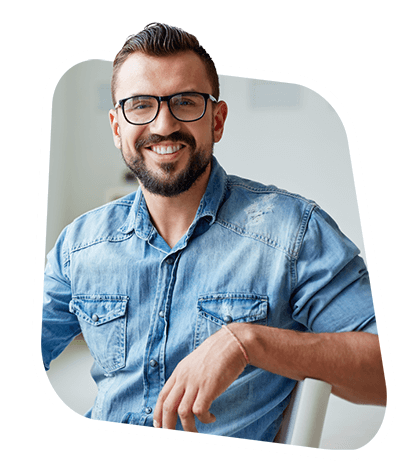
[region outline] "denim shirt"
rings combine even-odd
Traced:
[[[314,202],[280,189],[226,174],[215,158],[208,184],[193,223],[172,250],[153,227],[141,190],[85,214],[64,229],[49,256],[45,273],[42,352],[46,369],[76,335],[82,332],[94,359],[91,373],[99,388],[93,408],[86,415],[94,419],[152,426],[152,414],[160,391],[179,361],[189,354],[208,337],[230,322],[244,322],[300,331],[319,332],[376,331],[374,313],[367,270],[356,246],[343,235],[333,220]],[[239,377],[210,407],[217,420],[212,424],[203,424],[196,420],[199,432],[269,441],[274,439],[295,381],[248,365]]]

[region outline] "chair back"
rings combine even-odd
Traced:
[[[298,382],[294,390],[289,404],[285,411],[282,423],[274,442],[281,443],[318,448],[320,443],[327,408],[332,386],[323,381],[307,378],[303,381]]]

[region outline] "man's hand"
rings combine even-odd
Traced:
[[[246,362],[238,344],[228,331],[221,330],[208,338],[195,350],[180,362],[162,389],[158,398],[153,417],[153,426],[175,429],[178,415],[179,415],[184,431],[198,432],[195,425],[195,415],[202,423],[211,423],[216,420],[215,416],[209,412],[212,402],[226,390],[241,373],[246,366]]]
[[[362,404],[386,405],[386,388],[378,339],[376,335],[361,332],[329,333],[305,333],[246,323],[232,323],[229,327],[245,349],[251,365],[295,380],[302,380],[307,377],[322,380],[332,385],[332,392],[349,401]],[[217,419],[209,412],[212,402],[228,388],[244,369],[246,362],[238,343],[227,330],[220,330],[209,338],[188,356],[179,363],[159,395],[154,414],[154,427],[175,428],[178,414],[184,430],[196,432],[194,415],[203,423],[212,423]]]

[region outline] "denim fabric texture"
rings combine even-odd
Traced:
[[[94,419],[152,426],[152,415],[159,392],[180,360],[189,354],[208,337],[230,322],[244,322],[300,331],[319,332],[376,331],[376,327],[368,274],[357,247],[343,235],[333,220],[314,202],[280,189],[226,174],[215,158],[208,185],[192,225],[172,250],[153,227],[141,190],[82,215],[64,229],[48,257],[45,273],[42,349],[45,368],[49,369],[51,361],[59,355],[75,336],[82,332],[94,359],[91,373],[98,387],[95,403],[86,416]],[[199,432],[269,441],[274,439],[295,381],[253,367],[248,365],[238,379],[212,404],[211,411],[218,418],[214,424],[196,422]]]

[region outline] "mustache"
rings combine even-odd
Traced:
[[[189,146],[193,149],[197,148],[196,147],[196,142],[193,136],[189,134],[179,131],[177,131],[172,133],[167,136],[162,136],[157,134],[153,134],[148,137],[138,139],[135,144],[135,149],[138,150],[147,145],[155,144],[163,142],[181,142]]]

